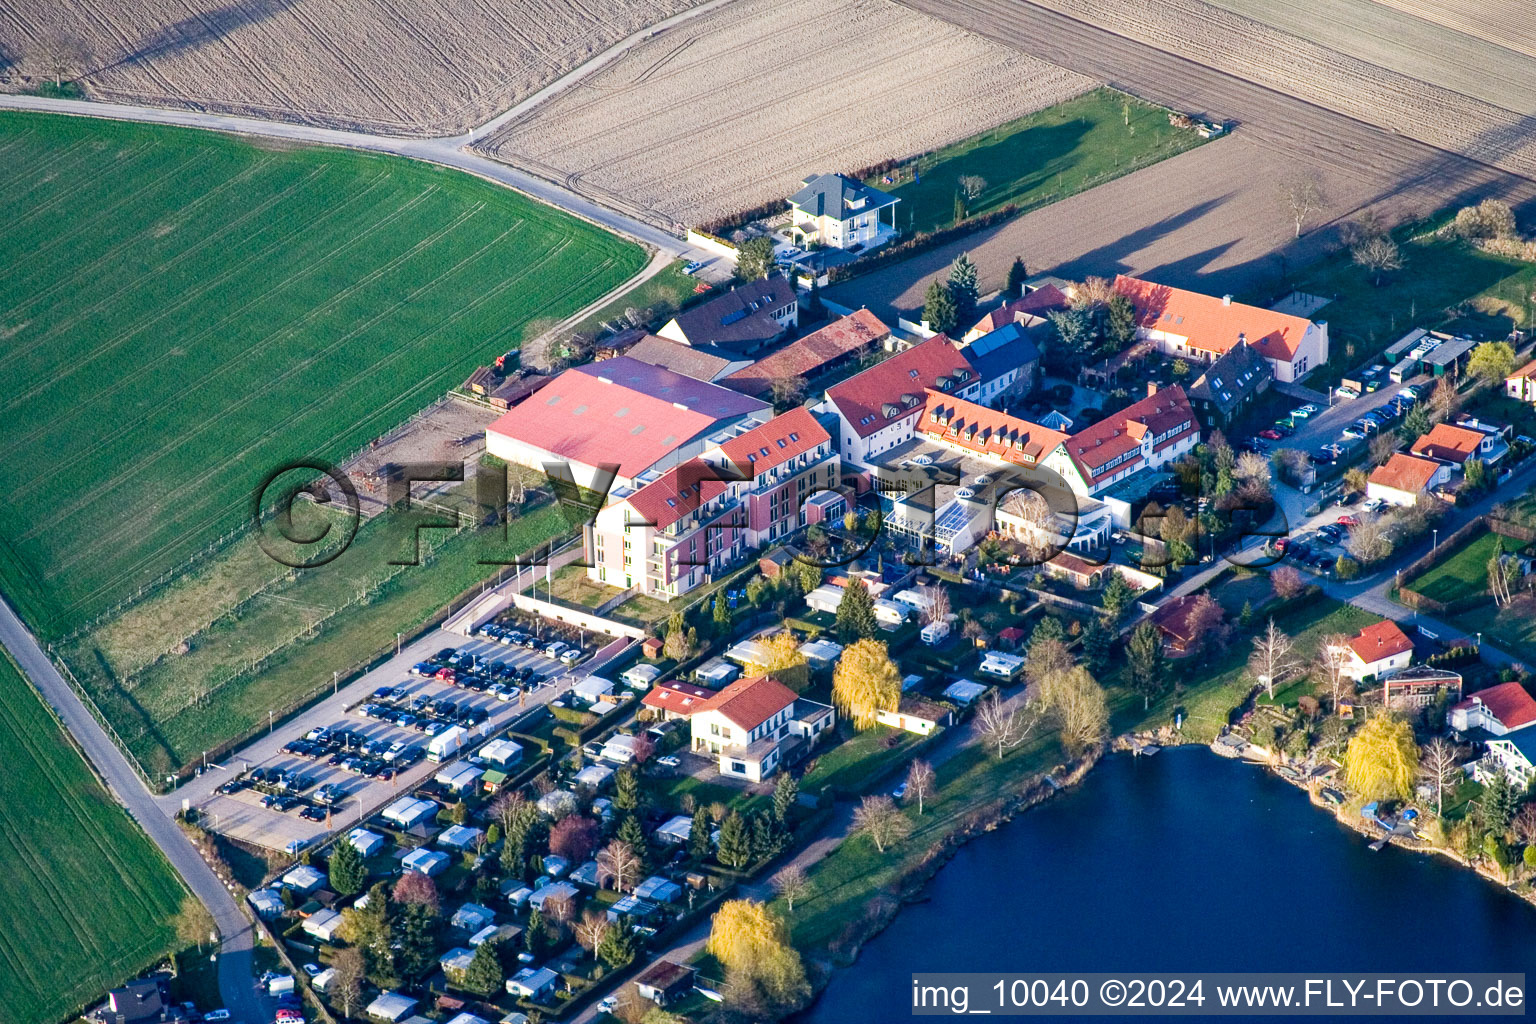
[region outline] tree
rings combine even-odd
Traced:
[[[1271,586],[1275,594],[1283,601],[1289,601],[1299,596],[1306,588],[1306,584],[1299,571],[1291,565],[1280,565],[1270,572]]]
[[[600,826],[595,819],[579,814],[573,814],[562,819],[553,826],[550,835],[550,851],[573,864],[581,864],[589,858],[600,837]]]
[[[1508,341],[1493,341],[1479,344],[1472,350],[1467,366],[1467,372],[1482,384],[1502,388],[1505,380],[1514,369],[1516,360],[1513,346]]]
[[[1005,298],[1011,298],[1022,297],[1024,287],[1027,276],[1027,269],[1025,263],[1021,257],[1015,257],[1006,274],[1003,292]]]
[[[1443,800],[1446,789],[1455,785],[1461,774],[1454,745],[1444,738],[1435,737],[1423,749],[1419,769],[1420,776],[1434,788],[1436,793],[1437,815],[1443,815]]]
[[[1358,525],[1350,529],[1346,545],[1349,554],[1364,565],[1372,565],[1388,557],[1392,552],[1392,545],[1386,533],[1385,523],[1377,516],[1364,515],[1359,518]]]
[[[1332,709],[1336,712],[1340,702],[1353,686],[1353,680],[1348,674],[1351,658],[1350,637],[1340,634],[1333,634],[1321,638],[1316,656],[1316,671],[1328,690]]]
[[[392,987],[396,980],[394,964],[393,938],[389,915],[390,900],[388,887],[383,882],[375,884],[370,890],[366,906],[355,906],[344,909],[341,934],[352,947],[362,953],[368,978],[381,987]]]
[[[339,1008],[343,1017],[352,1017],[354,1009],[360,1009],[362,1000],[362,983],[365,973],[365,958],[362,950],[354,946],[337,950],[330,961],[330,967],[335,970],[326,992],[331,1003]]]
[[[1105,624],[1105,618],[1098,616],[1091,616],[1083,630],[1080,643],[1080,655],[1082,663],[1093,674],[1097,675],[1108,669],[1119,642],[1117,633]]]
[[[929,283],[925,296],[923,318],[930,330],[943,333],[953,330],[957,322],[957,311],[949,288],[942,282],[936,279]]]
[[[549,924],[541,910],[534,909],[527,920],[524,935],[525,950],[538,961],[544,960],[551,951],[552,941]]]
[[[739,247],[737,259],[736,274],[741,280],[749,281],[767,277],[774,267],[774,242],[770,236],[757,236],[745,242]]]
[[[834,670],[833,679],[833,701],[839,712],[859,730],[867,729],[875,724],[878,711],[895,711],[901,695],[901,673],[890,657],[885,643],[867,639],[857,641],[845,649]]]
[[[708,809],[700,804],[693,813],[689,838],[689,852],[691,856],[701,860],[709,855],[711,839],[711,821]]]
[[[578,943],[590,952],[596,952],[611,926],[605,911],[593,908],[585,911],[582,917],[573,930]]]
[[[1411,726],[1403,719],[1391,714],[1378,714],[1367,721],[1350,741],[1344,757],[1345,780],[1355,793],[1367,800],[1407,799],[1412,793],[1413,782],[1418,772],[1419,757]]]
[[[615,810],[623,812],[634,812],[639,809],[643,796],[638,775],[632,768],[625,767],[614,775],[614,787],[613,804]]]
[[[1493,774],[1484,788],[1480,809],[1483,824],[1492,832],[1501,836],[1508,830],[1514,816],[1519,796],[1506,774],[1501,770]]]
[[[732,623],[732,614],[724,591],[719,591],[716,595],[713,604],[712,619],[716,636],[725,637],[729,635]]]
[[[490,998],[502,991],[505,979],[497,949],[497,942],[487,941],[481,943],[475,950],[474,955],[469,966],[464,970],[461,985],[465,990],[485,998]]]
[[[1063,746],[1072,754],[1080,753],[1100,742],[1108,728],[1108,709],[1104,691],[1085,669],[1079,666],[1049,677],[1040,688],[1039,700],[1059,726]]]
[[[771,676],[797,692],[804,689],[810,682],[810,668],[805,655],[800,652],[798,641],[792,632],[786,630],[764,638],[759,638],[757,642],[763,653],[763,659],[748,666],[748,676]]]
[[[1007,751],[1021,744],[1033,731],[1040,721],[1040,704],[1034,701],[1025,701],[1022,707],[1009,707],[994,689],[978,706],[976,716],[978,734],[990,746],[995,748],[997,756],[1001,759]]]
[[[349,896],[361,892],[367,883],[368,871],[365,863],[357,848],[344,836],[333,846],[328,865],[328,873],[331,889],[340,895]]]
[[[905,800],[917,800],[919,816],[923,813],[925,800],[933,793],[936,778],[934,770],[928,761],[920,759],[911,762],[906,778]]]
[[[953,214],[953,224],[958,225],[963,222],[968,215],[968,212],[963,194],[957,189],[954,195]]]
[[[980,196],[987,186],[987,180],[977,175],[966,174],[958,177],[957,182],[961,193],[968,202],[972,202]]]
[[[962,628],[962,636],[976,647],[984,647],[987,641],[988,634],[981,622],[973,618],[966,620]]]
[[[789,943],[788,931],[783,921],[764,904],[748,900],[726,900],[713,916],[706,950],[720,962],[728,974],[746,982],[779,1007],[790,1007],[803,1002],[810,994],[800,956]]]
[[[1386,274],[1401,269],[1403,265],[1402,255],[1397,243],[1387,236],[1382,235],[1370,238],[1351,248],[1351,259],[1357,265],[1371,273],[1373,285],[1380,286]]]
[[[55,87],[62,89],[63,79],[67,76],[73,78],[83,73],[91,55],[90,47],[82,37],[70,31],[57,30],[46,32],[33,40],[31,57],[37,68],[44,76],[53,78]]]
[[[612,878],[614,891],[625,892],[640,880],[638,876],[643,866],[642,861],[630,844],[616,838],[608,843],[596,857],[601,873]]]
[[[797,374],[789,374],[776,377],[771,380],[770,385],[774,407],[778,410],[786,410],[801,403],[806,393],[808,382],[805,377]]]
[[[1277,628],[1274,619],[1270,617],[1266,630],[1252,640],[1253,651],[1248,662],[1250,671],[1261,685],[1265,686],[1269,697],[1273,701],[1276,683],[1282,682],[1298,668],[1300,663],[1293,655],[1293,642],[1289,636]]]
[[[677,610],[669,616],[664,643],[664,655],[675,661],[687,660],[693,653],[688,638],[688,634],[683,613]]]
[[[1536,846],[1536,801],[1527,800],[1518,810],[1511,821],[1510,829],[1515,839],[1528,847]]]
[[[1100,594],[1100,602],[1106,619],[1111,623],[1118,622],[1135,599],[1136,593],[1130,586],[1122,574],[1112,568],[1109,573]]]
[[[738,811],[731,810],[721,823],[717,858],[724,866],[736,869],[744,868],[751,860],[750,836],[745,821]]]
[[[880,853],[884,853],[888,847],[906,837],[911,832],[911,824],[896,806],[891,798],[885,795],[871,795],[863,798],[859,807],[855,808],[850,835],[862,835],[868,837]]]
[[[948,287],[955,310],[955,316],[958,323],[969,323],[974,313],[979,296],[978,276],[976,267],[970,260],[967,253],[963,252],[954,259],[949,272]]]
[[[637,871],[645,871],[649,857],[649,847],[646,833],[636,814],[628,814],[614,836],[627,845],[640,862]]]
[[[1320,178],[1316,171],[1309,170],[1297,173],[1281,181],[1279,185],[1279,197],[1292,218],[1294,225],[1294,237],[1299,237],[1305,225],[1312,215],[1320,210],[1326,202]]]
[[[1517,578],[1504,554],[1502,537],[1496,535],[1494,549],[1486,565],[1489,592],[1493,599],[1496,607],[1503,607],[1509,604],[1512,599],[1512,585]]]
[[[640,950],[639,940],[627,919],[622,919],[617,925],[608,929],[596,950],[596,954],[610,969],[617,970],[627,966],[634,961]]]
[[[924,625],[940,622],[947,621],[951,614],[951,603],[947,588],[941,583],[925,587],[920,591],[929,601],[928,605],[923,610],[921,616]]]
[[[1117,351],[1127,348],[1136,340],[1137,316],[1134,305],[1128,296],[1118,292],[1110,297],[1106,306],[1105,339],[1107,346]]]
[[[396,882],[392,893],[393,901],[398,903],[419,905],[427,907],[435,913],[439,908],[439,897],[436,886],[432,878],[420,871],[406,870]]]
[[[1151,698],[1160,695],[1165,688],[1166,660],[1161,633],[1151,622],[1145,621],[1136,626],[1127,645],[1127,659],[1133,688],[1144,696],[1144,706],[1148,705]]]
[[[424,903],[392,903],[391,912],[391,931],[394,941],[393,949],[397,973],[400,978],[408,982],[419,978],[430,968],[436,964],[441,924],[436,908]]]
[[[774,821],[781,826],[788,826],[799,794],[799,783],[789,771],[779,772],[772,795],[772,813]]]
[[[1413,406],[1404,417],[1401,428],[1403,436],[1411,440],[1417,439],[1431,430],[1433,425],[1431,421],[1427,405],[1421,403]]]
[[[791,864],[780,871],[773,881],[773,889],[779,897],[784,900],[789,911],[793,913],[795,901],[806,899],[811,893],[811,885],[804,871],[797,865]]]
[[[846,643],[855,639],[873,637],[878,632],[878,623],[875,613],[873,599],[862,579],[854,578],[848,581],[845,587],[836,612],[836,630],[840,639]]]
[[[1457,234],[1466,239],[1505,238],[1514,236],[1517,228],[1516,220],[1509,204],[1488,198],[1475,206],[1469,206],[1458,211],[1453,226]]]
[[[1193,600],[1186,617],[1186,628],[1191,648],[1204,655],[1224,640],[1229,630],[1225,623],[1225,613],[1219,604],[1207,593],[1202,592]]]

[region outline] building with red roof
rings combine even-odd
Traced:
[[[1081,480],[1082,494],[1095,495],[1143,469],[1161,467],[1185,455],[1200,442],[1200,427],[1190,402],[1182,388],[1176,385],[1160,391],[1071,435],[1065,443],[1066,453]]]
[[[547,472],[549,466],[568,466],[578,487],[605,490],[605,467],[616,474],[615,485],[631,486],[648,473],[658,473],[701,452],[715,434],[739,424],[764,422],[772,412],[767,404],[734,391],[657,366],[623,356],[570,369],[487,427],[487,452],[511,463]]]
[[[768,777],[793,756],[801,756],[817,738],[835,724],[835,710],[802,697],[773,677],[757,676],[733,682],[718,692],[675,682],[661,683],[645,695],[642,704],[666,718],[685,718],[690,722],[692,751],[719,757],[720,772],[756,782]]]
[[[1413,443],[1411,450],[1413,454],[1452,463],[1462,467],[1469,458],[1484,457],[1496,447],[1500,440],[1498,435],[1447,423],[1439,423]]]
[[[753,364],[719,379],[723,385],[755,397],[769,398],[774,380],[796,377],[810,379],[833,371],[886,342],[891,336],[890,328],[869,310],[859,309],[793,342]]]
[[[1345,653],[1344,675],[1357,681],[1369,677],[1378,677],[1408,668],[1414,650],[1412,640],[1392,620],[1383,620],[1363,629],[1340,649]]]
[[[1527,403],[1536,403],[1536,359],[1513,371],[1505,380],[1505,396]]]
[[[1449,723],[1452,728],[1463,732],[1480,728],[1494,735],[1500,736],[1526,728],[1536,722],[1536,701],[1519,682],[1507,682],[1477,691],[1450,708]]]
[[[1069,303],[1068,297],[1053,284],[1044,284],[986,314],[964,334],[962,340],[968,343],[1013,323],[1032,324],[1051,311],[1065,309]]]
[[[868,467],[880,454],[912,439],[915,423],[922,412],[928,388],[960,398],[973,398],[979,391],[981,379],[962,352],[954,347],[942,333],[897,354],[828,389],[824,407],[839,417],[840,457],[855,464]]]
[[[1367,497],[1380,499],[1390,504],[1401,506],[1414,506],[1420,495],[1446,483],[1450,477],[1450,466],[1446,463],[1416,455],[1393,453],[1385,464],[1375,469],[1368,478]]]
[[[1212,362],[1244,341],[1270,362],[1276,381],[1295,382],[1329,359],[1328,324],[1232,301],[1231,295],[1215,297],[1120,274],[1113,283],[1114,290],[1130,299],[1137,313],[1137,338],[1152,342],[1163,354],[1203,364]]]

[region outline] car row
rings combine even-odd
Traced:
[[[586,655],[578,646],[557,640],[546,641],[513,628],[497,623],[487,623],[476,630],[476,636],[488,640],[493,640],[504,646],[516,646],[541,652],[546,657],[560,661],[568,667],[573,666]]]

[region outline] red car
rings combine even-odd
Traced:
[[[1359,521],[1357,517],[1353,515],[1343,515],[1336,520],[1337,524],[1346,528],[1351,528],[1359,525]]]
[[[456,677],[456,673],[454,669],[446,667],[442,667],[435,674],[435,678],[442,681],[451,683],[455,681]]]
[[[1258,436],[1265,439],[1273,441],[1281,440],[1282,436],[1277,430],[1270,428],[1259,432]]]

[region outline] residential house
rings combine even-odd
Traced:
[[[1189,618],[1196,600],[1195,595],[1185,595],[1170,598],[1161,603],[1148,620],[1162,635],[1165,648],[1172,654],[1181,655],[1189,652],[1197,639],[1189,625]]]
[[[659,366],[701,381],[714,382],[752,364],[750,360],[740,356],[687,345],[655,335],[647,335],[624,353],[627,357],[655,366]]]
[[[106,1003],[89,1014],[87,1018],[100,1024],[150,1024],[154,1022],[186,1019],[178,1007],[170,1004],[162,988],[159,976],[131,981],[118,988],[109,991]]]
[[[736,358],[753,355],[777,341],[798,324],[799,309],[796,289],[785,277],[775,275],[743,284],[706,301],[680,312],[657,332],[658,336],[698,348],[704,348]]]
[[[1524,729],[1536,722],[1536,700],[1517,682],[1507,682],[1478,691],[1452,706],[1448,719],[1452,729],[1464,732],[1480,728],[1495,736],[1501,736]]]
[[[1341,650],[1345,657],[1343,671],[1346,676],[1357,681],[1369,678],[1378,678],[1407,668],[1413,656],[1413,642],[1392,620],[1383,620],[1365,628],[1348,640]]]
[[[1112,571],[1111,564],[1091,562],[1066,551],[1057,554],[1042,564],[1042,569],[1048,575],[1065,581],[1080,589],[1089,589],[1099,584],[1106,573]]]
[[[1527,729],[1514,734],[1488,739],[1486,755],[1474,765],[1473,775],[1476,780],[1485,784],[1491,781],[1494,770],[1502,772],[1513,785],[1517,792],[1523,792],[1536,777],[1536,730]]]
[[[656,712],[662,720],[688,719],[705,703],[719,692],[705,687],[675,680],[668,680],[657,684],[642,697],[642,705]]]
[[[673,688],[675,684],[661,684],[646,694],[643,705],[661,710],[668,717],[687,717],[690,726],[691,750],[717,756],[721,773],[757,781],[769,777],[784,763],[803,754],[836,720],[832,708],[798,697],[795,692],[771,677],[757,676],[732,683],[702,700]]]
[[[981,378],[981,386],[974,399],[984,405],[999,407],[1021,399],[1032,390],[1040,357],[1040,349],[1035,339],[1041,328],[1031,328],[1019,323],[1011,323],[962,346],[961,351]]]
[[[1450,464],[1405,453],[1394,453],[1385,464],[1376,468],[1368,478],[1367,497],[1379,499],[1393,505],[1406,507],[1416,505],[1420,496],[1448,482],[1450,475]]]
[[[790,197],[791,235],[801,245],[818,244],[837,249],[874,248],[897,236],[895,209],[898,198],[841,173],[827,173],[803,179],[799,190]]]
[[[1490,433],[1449,423],[1439,423],[1413,443],[1410,451],[1415,455],[1450,463],[1463,469],[1466,461],[1475,458],[1487,463],[1496,463],[1509,450],[1497,432]]]
[[[1113,289],[1131,300],[1137,315],[1137,337],[1153,344],[1163,354],[1195,363],[1213,363],[1239,344],[1249,344],[1270,363],[1276,380],[1287,383],[1296,382],[1313,369],[1327,362],[1329,354],[1328,324],[1235,302],[1230,295],[1214,297],[1120,274],[1114,282]]]
[[[1039,322],[1051,311],[1065,309],[1069,303],[1069,298],[1053,284],[1045,284],[1030,290],[1020,297],[1006,303],[981,317],[962,337],[963,342],[968,343],[1008,325],[1017,324],[1029,326]]]
[[[506,982],[506,991],[510,994],[523,997],[535,1002],[547,1002],[553,997],[559,985],[560,979],[556,972],[547,968],[535,968],[529,967],[521,969]]]
[[[1194,449],[1201,437],[1200,427],[1186,393],[1176,385],[1147,397],[1072,435],[1066,443],[1066,452],[1078,471],[1076,478],[1063,472],[1062,477],[1081,495],[1095,496],[1144,469],[1156,469],[1175,461]]]
[[[803,508],[807,499],[818,492],[835,489],[840,481],[839,457],[829,434],[805,407],[797,407],[725,442],[702,457],[725,475],[741,479],[732,489],[744,515],[745,542],[750,548],[777,543],[806,525]]]
[[[1505,380],[1505,396],[1527,403],[1536,403],[1536,361],[1530,361],[1510,374]]]
[[[880,709],[876,715],[876,720],[881,724],[923,736],[929,735],[938,729],[952,724],[953,712],[942,705],[914,697],[903,695],[894,709]]]
[[[638,993],[642,999],[651,1000],[662,1007],[687,996],[694,989],[696,972],[694,968],[678,964],[668,960],[658,960],[639,975],[634,982]]]
[[[912,439],[917,418],[921,417],[928,388],[956,398],[972,398],[979,392],[981,380],[962,352],[951,345],[947,337],[938,334],[828,389],[822,408],[838,416],[839,454],[845,461],[866,468],[874,465],[876,456]]]
[[[1460,701],[1462,686],[1462,676],[1456,672],[1427,665],[1419,665],[1400,670],[1381,677],[1383,704],[1388,710],[1413,712],[1433,704],[1442,693],[1447,693],[1452,702]]]
[[[711,443],[709,439],[738,424],[766,422],[772,412],[766,404],[731,390],[625,356],[568,369],[528,401],[516,406],[487,427],[487,452],[514,464],[569,477],[580,487],[607,492],[611,486],[634,488],[691,459]]]
[[[1250,408],[1257,397],[1267,392],[1274,378],[1273,366],[1246,341],[1234,346],[1210,364],[1187,389],[1187,395],[1202,424],[1209,429],[1225,429]]]
[[[723,385],[757,398],[770,399],[775,380],[799,377],[808,380],[825,375],[852,362],[865,353],[885,344],[891,337],[891,329],[867,309],[861,309],[840,318],[745,367],[736,370],[719,381]]]

